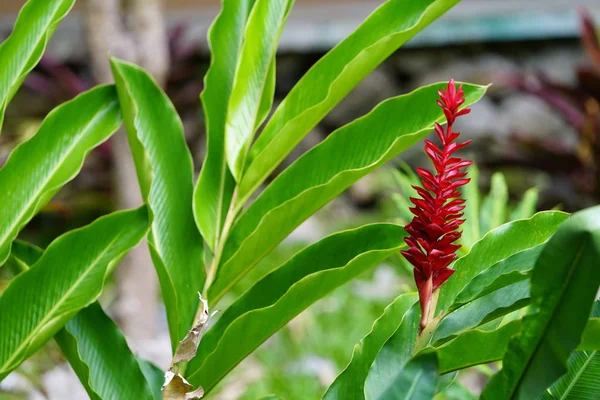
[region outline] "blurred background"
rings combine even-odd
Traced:
[[[339,127],[364,114],[381,101],[423,85],[452,78],[482,84],[493,83],[487,95],[458,126],[465,138],[473,139],[470,151],[480,170],[478,181],[481,190],[506,202],[506,217],[518,212],[517,202],[526,192],[538,210],[553,208],[574,211],[600,202],[600,45],[594,19],[600,24],[600,0],[464,0],[376,69],[308,135],[276,173]],[[0,142],[0,167],[14,147],[35,133],[42,119],[51,109],[98,83],[110,81],[107,54],[136,62],[151,72],[163,86],[179,111],[198,172],[206,145],[199,96],[209,61],[206,32],[220,5],[216,0],[81,0],[55,34],[42,61],[30,75],[8,109]],[[255,399],[273,392],[288,400],[318,398],[351,358],[353,346],[366,334],[387,303],[401,293],[413,290],[411,271],[398,256],[344,286],[305,311],[246,360],[222,383],[214,399]],[[409,222],[404,203],[411,168],[429,165],[419,145],[378,172],[364,178],[297,229],[283,244],[234,289],[239,295],[251,282],[273,269],[299,249],[333,231],[374,221]],[[122,133],[90,154],[81,173],[31,222],[21,236],[44,247],[61,233],[87,223],[115,209],[141,204],[126,141]],[[297,0],[284,32],[278,54],[276,105],[311,66],[356,26],[383,1]],[[123,329],[133,350],[166,369],[170,361],[168,332],[153,267],[143,246],[125,259],[100,302]],[[52,343],[0,384],[0,399],[84,399],[88,397]],[[24,0],[0,1],[0,42],[7,36]],[[489,371],[481,369],[465,377],[474,392]],[[6,269],[0,269],[0,293],[7,282]]]

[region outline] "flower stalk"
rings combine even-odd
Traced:
[[[425,140],[425,151],[434,164],[434,173],[418,167],[417,172],[422,180],[422,187],[413,186],[421,198],[409,198],[415,206],[410,209],[415,218],[404,228],[409,235],[404,239],[410,248],[401,252],[414,267],[414,277],[418,289],[421,309],[420,333],[424,330],[431,318],[432,298],[433,294],[455,271],[449,267],[456,257],[456,252],[461,246],[456,243],[463,233],[456,230],[466,220],[462,219],[465,200],[461,198],[459,187],[469,182],[463,169],[472,164],[471,160],[464,160],[453,154],[468,145],[471,140],[461,143],[456,143],[460,132],[453,132],[453,125],[457,118],[470,112],[470,108],[458,109],[465,101],[462,86],[457,88],[453,80],[450,80],[445,90],[438,91],[440,99],[437,103],[443,110],[447,122],[445,130],[440,124],[435,123],[435,131],[441,143],[441,147],[429,140]]]

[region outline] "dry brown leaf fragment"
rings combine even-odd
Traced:
[[[180,375],[169,370],[165,374],[165,382],[162,388],[163,392],[163,400],[188,400],[201,399],[204,395],[204,390],[201,386],[196,389]]]
[[[182,362],[190,361],[195,356],[202,336],[207,327],[207,324],[211,316],[209,312],[208,302],[199,295],[202,307],[198,316],[197,321],[190,331],[186,335],[183,340],[181,340],[172,361],[172,365]]]

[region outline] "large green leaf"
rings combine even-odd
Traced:
[[[247,154],[253,139],[254,133],[265,111],[261,109],[263,94],[271,83],[274,71],[272,67],[279,39],[289,12],[293,4],[293,0],[256,0],[247,22],[242,48],[235,75],[227,112],[225,131],[225,141],[227,160],[230,170],[238,182],[241,178]]]
[[[364,383],[368,375],[371,366],[382,347],[400,326],[405,315],[418,299],[417,294],[411,293],[402,295],[395,299],[391,304],[387,306],[383,314],[373,325],[371,330],[354,348],[351,361],[340,375],[336,379],[328,389],[323,398],[327,400],[346,399],[359,399],[364,397]]]
[[[584,352],[577,352],[572,354],[568,361],[568,373],[552,385],[542,397],[545,400],[596,400],[600,398],[600,351],[595,350]],[[600,301],[596,301],[594,308],[592,312],[592,317],[600,317]]]
[[[386,358],[386,363],[385,368],[382,366],[383,360],[378,356],[374,366],[380,366],[376,370],[372,370],[365,385],[365,399],[370,400],[431,400],[435,394],[435,389],[438,379],[438,364],[436,354],[431,352],[416,356],[404,365],[397,363],[393,357]]]
[[[419,329],[420,311],[418,303],[412,306],[403,316],[401,323],[381,348],[375,359],[370,367],[364,386],[364,398],[367,399],[372,397],[377,390],[376,386],[387,380],[393,379],[396,375],[400,374],[413,355],[417,341]],[[363,379],[360,375],[357,379]]]
[[[473,278],[462,291],[455,301],[456,306],[468,303],[485,295],[512,284],[529,278],[536,261],[544,247],[545,243],[539,245],[514,254],[500,261]]]
[[[481,214],[479,219],[480,223],[480,231],[484,234],[506,222],[507,217],[506,212],[508,201],[508,190],[504,174],[497,172],[492,175],[490,192],[483,202],[481,208]]]
[[[152,399],[151,390],[138,364],[138,360],[134,357],[117,325],[106,315],[99,304],[95,302],[75,315],[55,336],[56,341],[87,392],[91,399],[97,400],[108,399]],[[16,240],[11,251],[10,263],[20,265],[19,273],[27,271],[43,254],[42,249],[28,243]],[[162,382],[156,388],[160,389]],[[162,379],[162,370],[160,374]]]
[[[86,227],[68,233],[55,240],[37,262],[29,270],[18,275],[10,284],[0,299],[0,313],[2,320],[0,331],[0,375],[0,380],[30,355],[36,351],[65,325],[78,311],[94,302],[103,289],[105,279],[123,255],[140,241],[146,232],[148,224],[147,212],[145,208],[115,213],[101,218]]]
[[[29,0],[20,11],[11,34],[0,46],[0,132],[1,130],[5,109],[27,75],[39,61],[45,49],[47,43],[58,25],[74,4],[76,0]]]
[[[225,125],[227,110],[244,35],[247,19],[256,0],[229,0],[223,2],[221,11],[211,26],[208,35],[208,41],[211,52],[211,63],[204,80],[204,89],[201,95],[207,136],[207,151],[194,193],[194,213],[197,225],[210,248],[214,250],[230,204],[235,182],[228,168],[225,153]]]
[[[455,336],[465,331],[479,326],[527,305],[530,301],[530,281],[527,279],[501,288],[476,299],[458,308],[443,318],[437,327],[433,339],[434,343],[447,338]]]
[[[257,262],[304,220],[356,181],[397,155],[426,136],[434,122],[442,119],[442,113],[436,102],[438,89],[442,88],[443,84],[435,84],[383,102],[367,115],[336,131],[320,144],[305,154],[274,180],[248,209],[240,216],[225,244],[220,269],[215,282],[209,291],[209,299],[214,303],[238,280],[246,274]],[[486,87],[464,84],[466,103],[471,105],[485,93]],[[371,136],[364,133],[372,132]]]
[[[547,391],[542,398],[544,400],[596,400],[600,398],[600,351],[590,351],[588,352],[577,352],[571,355],[568,361],[568,373],[564,376],[550,388]]]
[[[36,135],[15,149],[0,172],[0,193],[2,194],[0,212],[0,265],[4,263],[9,255],[11,243],[15,238],[20,230],[35,214],[61,187],[75,176],[80,169],[87,153],[108,138],[121,125],[121,118],[116,91],[113,86],[102,86],[91,90],[62,105],[50,113],[40,127]]]
[[[509,341],[511,337],[518,332],[521,326],[521,321],[513,321],[495,330],[489,331],[476,329],[467,331],[458,336],[452,340],[440,346],[428,347],[424,350],[428,351],[433,349],[438,355],[440,373],[442,374],[466,368],[472,366],[495,361],[502,359],[505,353]]]
[[[567,358],[579,343],[590,313],[600,282],[600,274],[598,260],[600,256],[600,207],[595,207],[575,214],[559,228],[543,250],[535,266],[531,280],[532,312],[524,317],[522,331],[510,342],[503,364],[503,368],[490,382],[483,392],[482,399],[534,399],[541,395],[551,383],[567,371],[566,366]]]
[[[588,351],[589,350],[600,350],[600,320],[599,316],[594,318],[590,318],[583,333],[580,345],[578,346],[578,350]]]
[[[446,313],[450,310],[459,294],[467,287],[474,278],[499,262],[515,254],[542,244],[551,237],[559,225],[569,216],[565,213],[554,211],[537,213],[530,219],[514,221],[506,224],[488,233],[472,247],[471,252],[456,261],[452,266],[456,271],[441,288],[436,310],[436,316],[441,312]]]
[[[310,69],[291,91],[276,111],[250,151],[243,178],[240,185],[236,204],[239,209],[266,178],[316,124],[334,107],[367,75],[390,55],[425,27],[456,4],[460,0],[388,0],[372,14],[366,20],[357,30],[333,49]],[[378,130],[366,130],[374,134]],[[394,114],[387,114],[388,118]]]
[[[466,200],[464,213],[465,217],[465,222],[462,227],[463,233],[460,242],[465,248],[468,251],[481,237],[479,222],[480,220],[480,202],[481,194],[478,187],[478,183],[479,171],[476,165],[472,164],[468,169],[468,178],[471,180],[465,186],[461,187],[461,191],[465,200]]]
[[[403,238],[405,234],[402,227],[391,224],[374,224],[332,235],[298,253],[282,266],[262,279],[225,311],[218,321],[208,331],[203,337],[196,357],[188,364],[186,377],[192,384],[201,386],[208,391],[244,358],[264,341],[299,313],[331,291],[397,251],[404,246]]]
[[[203,240],[194,222],[192,210],[193,182],[193,168],[191,156],[183,135],[183,127],[173,105],[148,74],[134,65],[113,59],[111,63],[143,197],[150,211],[151,227],[148,238],[149,247],[160,281],[168,319],[173,350],[191,327],[198,305],[198,292],[202,290],[205,278],[203,263]]]
[[[77,314],[55,337],[58,344],[92,399],[120,399],[125,400],[134,399],[154,399],[153,392],[143,373],[137,360],[131,352],[119,328],[104,312],[96,301]]]

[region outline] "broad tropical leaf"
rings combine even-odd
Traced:
[[[480,231],[485,234],[503,224],[507,220],[506,210],[508,202],[508,190],[505,178],[502,173],[497,172],[492,175],[490,192],[483,202],[481,208],[481,214],[479,219],[480,223]]]
[[[22,273],[15,278],[0,298],[0,313],[2,320],[0,327],[0,335],[3,339],[0,343],[0,380],[30,355],[36,351],[65,325],[77,312],[94,302],[103,289],[105,279],[123,255],[140,241],[147,230],[148,220],[146,208],[141,208],[136,210],[113,213],[97,220],[88,226],[68,233],[55,240],[37,262],[27,271]]]
[[[207,151],[194,192],[194,213],[197,225],[210,248],[215,250],[217,238],[222,228],[230,204],[235,182],[228,168],[225,153],[225,125],[227,110],[244,35],[247,19],[256,0],[229,0],[222,3],[222,10],[211,26],[208,35],[208,41],[211,52],[211,63],[204,80],[204,90],[201,95],[207,136]]]
[[[425,351],[434,350],[438,356],[440,374],[443,374],[477,365],[491,362],[501,360],[505,354],[508,343],[511,337],[518,332],[521,326],[521,321],[513,321],[495,330],[489,331],[476,329],[467,331],[440,346],[431,347],[427,347]]]
[[[534,399],[541,395],[551,383],[566,372],[567,358],[578,345],[587,322],[600,282],[600,277],[598,260],[600,256],[600,208],[598,206],[575,214],[559,228],[543,250],[535,266],[531,280],[532,312],[525,316],[521,332],[510,341],[501,371],[493,377],[482,394],[482,399]]]
[[[395,362],[394,357],[385,357],[386,364],[383,368],[384,359],[378,356],[374,366],[379,367],[371,371],[365,385],[365,400],[429,400],[433,398],[435,394],[435,388],[439,379],[438,374],[437,356],[434,352],[419,354],[404,365]]]
[[[69,11],[76,0],[29,0],[22,8],[16,21],[11,34],[0,46],[0,133],[2,128],[4,113],[8,104],[19,88],[26,76],[35,66],[39,61],[51,36],[60,22]]]
[[[500,261],[478,275],[465,287],[455,301],[456,306],[468,303],[485,295],[512,284],[530,278],[530,274],[545,244],[545,243],[539,245],[514,254]]]
[[[264,107],[261,111],[263,94],[272,83],[274,71],[273,65],[279,39],[289,12],[293,4],[293,0],[256,0],[255,4],[248,19],[232,89],[227,112],[225,134],[225,142],[227,159],[230,170],[238,182],[241,178],[247,154],[253,138],[255,130],[260,123],[260,118],[264,118]]]
[[[207,392],[247,355],[299,313],[337,287],[404,247],[403,237],[405,236],[403,228],[392,224],[376,224],[334,234],[310,246],[293,257],[287,262],[261,280],[229,307],[203,337],[196,357],[188,364],[186,377],[194,386],[202,386]]]
[[[15,238],[20,230],[52,197],[62,186],[73,178],[81,168],[85,157],[89,151],[107,139],[120,125],[122,121],[116,92],[114,86],[101,86],[84,93],[54,110],[46,117],[35,136],[23,143],[13,151],[0,173],[0,192],[2,196],[0,211],[0,265],[4,263],[9,255],[11,243]]]
[[[498,318],[527,305],[530,301],[530,281],[526,279],[501,288],[476,299],[460,307],[444,317],[437,327],[433,339],[434,344],[446,338],[447,339]]]
[[[577,352],[572,354],[568,362],[568,373],[564,376],[550,388],[547,391],[541,399],[545,400],[597,400],[600,396],[600,351],[590,351],[588,352]]]
[[[99,400],[108,399],[120,399],[124,400],[135,399],[154,399],[154,394],[140,367],[137,360],[129,348],[119,328],[104,312],[98,303],[96,301],[78,313],[55,337],[63,353],[83,384],[90,398]]]
[[[547,241],[553,234],[559,225],[567,218],[568,214],[555,211],[539,212],[530,219],[514,221],[503,225],[487,234],[478,242],[474,245],[469,253],[456,261],[453,267],[456,271],[441,288],[436,309],[436,317],[441,312],[446,314],[459,305],[454,305],[457,298],[460,294],[470,283],[474,278],[499,262],[515,254],[537,246]]]
[[[418,296],[414,293],[402,295],[395,299],[391,304],[387,306],[383,314],[374,324],[371,330],[354,348],[352,358],[350,362],[328,389],[323,398],[326,400],[349,399],[359,399],[364,397],[364,383],[368,375],[371,366],[382,347],[398,328],[401,324],[405,314],[408,312],[418,299]]]
[[[566,375],[561,378],[550,387],[542,397],[545,400],[595,400],[600,398],[600,349],[591,351],[577,352],[572,354],[568,361],[568,371]],[[596,318],[600,317],[600,301],[596,301],[591,317]]]
[[[600,317],[593,317],[588,320],[586,327],[583,333],[582,337],[578,350],[588,351],[589,350],[600,350]]]
[[[164,375],[164,371],[152,363],[148,361],[138,358],[137,360],[140,368],[148,383],[153,393],[155,400],[163,400],[163,394],[162,387],[165,380]]]
[[[193,170],[192,159],[183,135],[183,127],[173,105],[148,74],[136,66],[115,59],[111,61],[121,105],[143,197],[150,211],[151,227],[148,238],[149,247],[160,281],[168,319],[173,350],[191,327],[198,305],[198,292],[202,291],[205,278],[203,263],[203,240],[194,222],[192,211],[193,183]]]
[[[238,280],[246,274],[255,264],[304,220],[360,178],[377,168],[423,138],[429,133],[434,122],[442,118],[441,109],[436,105],[437,91],[444,85],[435,84],[383,102],[366,116],[337,130],[320,144],[309,151],[275,179],[250,207],[240,216],[225,244],[220,269],[215,282],[209,291],[209,301],[216,302]],[[474,103],[485,93],[486,87],[465,84],[466,105]],[[374,136],[364,134],[373,131]]]
[[[241,208],[259,186],[266,178],[318,122],[331,110],[367,75],[390,55],[420,31],[457,3],[460,0],[388,0],[368,17],[362,25],[346,39],[340,43],[311,68],[291,91],[276,111],[250,151],[236,202],[236,209]]]
[[[114,399],[128,399],[133,398],[152,399],[150,388],[135,357],[131,352],[122,334],[117,326],[104,312],[99,303],[95,302],[82,310],[69,321],[66,326],[55,335],[55,339],[91,399],[100,400],[109,398]],[[13,245],[9,263],[20,267],[18,273],[27,271],[43,254],[43,250],[31,244],[16,240]],[[159,371],[161,380],[157,386],[158,390],[162,384],[162,371]],[[163,396],[158,396],[155,400],[160,400]]]

